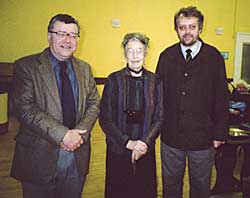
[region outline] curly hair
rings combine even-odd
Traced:
[[[131,41],[137,41],[141,42],[144,46],[145,47],[144,49],[145,51],[143,52],[147,53],[147,50],[149,46],[149,39],[150,41],[149,37],[142,33],[136,32],[134,33],[128,33],[125,35],[121,44],[122,48],[123,48],[125,57],[126,57],[126,50],[127,44]]]
[[[129,41],[133,41],[136,40],[141,42],[145,47],[145,49],[148,48],[149,44],[149,39],[150,41],[149,36],[148,38],[145,34],[137,32],[136,32],[134,33],[128,33],[125,35],[121,44],[122,44],[123,49],[125,49],[127,44],[128,44]]]

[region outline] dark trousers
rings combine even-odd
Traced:
[[[212,147],[208,149],[204,150],[192,151],[186,151],[179,149],[174,148],[167,145],[161,142],[161,156],[162,166],[163,194],[163,198],[183,198],[183,180],[185,172],[186,160],[188,160],[188,164],[189,182],[190,187],[189,198],[208,198],[210,194],[210,185],[214,154],[214,150]]]
[[[22,182],[23,198],[81,198],[82,191],[86,176],[80,176],[78,173],[74,157],[74,153],[73,152],[69,152],[62,150],[60,150],[59,154],[59,158],[57,166],[57,170],[53,180],[48,183],[44,184],[38,184],[26,182]]]

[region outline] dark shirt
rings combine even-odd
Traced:
[[[223,140],[226,138],[228,129],[228,92],[224,61],[221,55],[217,49],[203,42],[202,43],[202,47],[197,55],[187,63],[186,63],[181,51],[180,42],[164,50],[161,54],[158,63],[156,72],[158,73],[163,81],[164,97],[165,126],[161,133],[161,140],[170,146],[181,149],[193,150],[208,149],[212,144],[212,140]]]
[[[139,77],[126,76],[126,89],[125,93],[126,97],[126,102],[125,109],[127,126],[127,134],[131,140],[136,140],[142,138],[143,134],[142,132],[143,130],[144,108],[145,110],[144,101],[144,93],[143,78]]]

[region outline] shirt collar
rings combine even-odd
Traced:
[[[52,64],[53,69],[56,70],[54,69],[59,69],[60,66],[59,63],[60,62],[51,52],[50,50],[50,56]],[[69,69],[70,68],[71,70],[71,58],[68,59],[64,61],[67,63]]]
[[[191,55],[193,59],[199,52],[201,48],[202,44],[203,43],[199,40],[196,41],[198,42],[196,42],[191,46],[184,46],[181,42],[180,44],[182,53],[185,59],[186,55],[186,51],[187,49],[191,49],[192,50]]]

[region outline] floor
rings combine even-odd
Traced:
[[[14,137],[17,132],[19,125],[18,121],[13,117],[9,117],[9,128],[8,132],[0,135],[0,198],[20,198],[23,196],[21,194],[20,183],[12,178],[9,177],[10,168],[13,155],[14,143]],[[103,198],[104,186],[105,162],[105,138],[97,122],[94,128],[92,134],[92,148],[90,170],[87,180],[85,184],[84,191],[82,197],[87,198]],[[158,198],[162,197],[161,192],[162,187],[161,184],[161,176],[159,146],[159,140],[158,138],[156,152],[157,162],[158,188]],[[240,193],[235,193],[233,194],[227,194],[212,196],[209,198],[238,198],[242,197]],[[184,198],[188,198],[188,177],[186,173],[184,180]],[[235,175],[237,178],[240,169],[240,165],[238,165],[235,171]],[[212,185],[213,185],[215,181],[215,171],[213,168]]]

